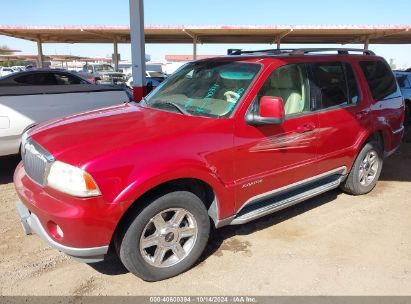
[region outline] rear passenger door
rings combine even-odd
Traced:
[[[318,62],[310,64],[310,74],[311,94],[316,111],[318,115],[319,127],[317,131],[318,156],[318,173],[326,172],[338,168],[345,167],[350,168],[355,149],[355,144],[361,133],[366,131],[370,126],[371,120],[368,114],[370,110],[368,101],[363,92],[361,92],[357,75],[354,71],[353,66],[348,62]]]

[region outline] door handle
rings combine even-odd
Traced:
[[[308,124],[304,124],[298,127],[297,130],[298,133],[304,133],[313,131],[315,129],[315,125],[314,124],[306,123]]]

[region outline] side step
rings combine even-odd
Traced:
[[[341,174],[335,174],[326,176],[314,181],[306,183],[297,187],[293,187],[284,191],[279,191],[268,198],[245,205],[236,215],[229,225],[235,225],[247,223],[253,220],[275,212],[296,204],[313,197],[338,187],[345,176]]]

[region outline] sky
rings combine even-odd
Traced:
[[[411,25],[411,0],[345,0],[341,1],[311,0],[295,0],[291,1],[283,0],[161,0],[145,0],[144,4],[145,16],[145,25],[272,25]],[[129,0],[12,0],[1,0],[1,10],[0,25],[129,25]],[[113,49],[112,44],[44,44],[43,49],[44,54],[68,54],[94,57],[111,56]],[[388,60],[392,58],[398,67],[406,67],[411,66],[411,45],[374,45],[371,41],[370,49]],[[151,55],[152,61],[164,61],[164,54],[192,54],[192,44],[175,45],[169,44],[146,44],[146,53]],[[258,49],[270,47],[269,45],[247,45],[231,44],[203,45],[199,44],[197,50],[199,54],[225,54],[228,48]],[[36,43],[0,35],[0,45],[6,45],[11,48],[22,50],[22,54],[36,54]],[[130,59],[130,44],[119,44],[119,51],[122,59]],[[281,45],[285,47],[298,47],[298,45]],[[352,46],[362,48],[362,45]],[[321,45],[312,45],[316,47]]]

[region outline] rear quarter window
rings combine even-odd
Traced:
[[[378,101],[398,97],[402,96],[398,86],[393,74],[387,64],[381,61],[363,61],[359,63],[362,70],[364,74],[368,84],[373,97],[375,101]]]

